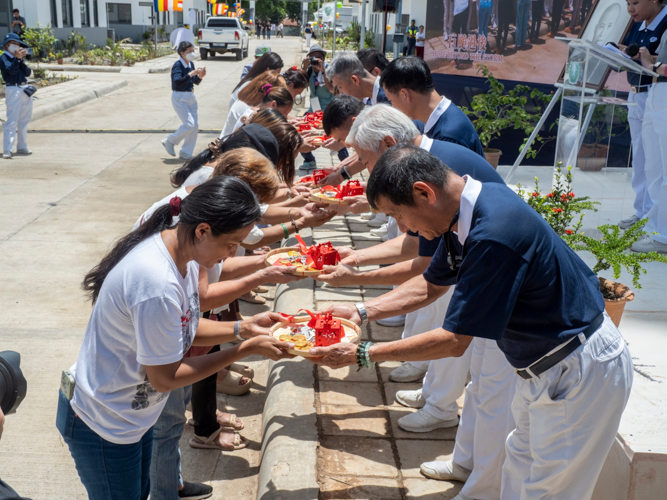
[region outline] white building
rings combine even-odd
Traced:
[[[0,36],[4,36],[8,32],[13,9],[18,8],[28,27],[33,27],[38,23],[42,26],[51,25],[56,39],[65,39],[73,30],[85,35],[88,42],[97,45],[105,45],[107,36],[114,35],[116,40],[128,37],[139,41],[143,33],[153,25],[154,0],[0,0]],[[183,0],[183,12],[173,12],[159,13],[159,25],[169,33],[180,24],[190,24],[190,9],[194,10],[194,30],[204,23],[207,6],[207,0]]]

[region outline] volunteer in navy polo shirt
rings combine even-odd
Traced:
[[[473,125],[466,115],[460,109],[444,96],[440,96],[436,91],[430,70],[427,65],[422,59],[412,56],[393,60],[381,75],[380,85],[384,88],[386,96],[394,107],[407,115],[414,120],[424,121],[424,132],[429,138],[456,143],[468,148],[483,157],[484,153],[480,139]]]
[[[354,306],[335,306],[330,309],[335,316],[348,318],[358,323],[413,311],[434,301],[450,288],[444,285],[456,275],[456,285],[442,328],[401,340],[377,345],[341,343],[309,350],[314,362],[334,367],[398,360],[415,361],[463,355],[474,336],[496,340],[510,363],[517,369],[516,387],[512,410],[517,427],[507,437],[501,487],[501,500],[539,498],[589,499],[613,441],[632,385],[633,365],[624,339],[605,312],[597,277],[536,212],[507,187],[497,183],[482,183],[469,176],[459,177],[430,153],[411,145],[391,148],[379,159],[368,181],[367,194],[371,206],[396,218],[402,231],[410,229],[430,238],[446,233],[427,271],[380,297]],[[463,248],[460,254],[451,243],[455,238]],[[361,347],[369,357],[357,355]]]
[[[629,71],[626,75],[632,91],[628,94],[628,102],[634,104],[628,107],[628,123],[630,130],[632,145],[632,185],[635,195],[633,205],[634,213],[627,218],[620,221],[618,226],[622,229],[626,229],[647,216],[653,204],[649,191],[650,179],[656,177],[651,175],[650,170],[657,168],[655,164],[646,164],[646,146],[642,133],[648,93],[653,83],[652,77]],[[633,44],[639,47],[645,47],[651,55],[656,55],[663,34],[667,28],[667,6],[662,6],[661,2],[654,2],[650,0],[628,2],[628,11],[634,22],[621,47],[623,49]],[[640,59],[638,54],[634,60]]]

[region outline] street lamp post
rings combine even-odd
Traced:
[[[366,29],[365,25],[366,21],[366,4],[367,0],[362,0],[361,9],[361,16],[360,39],[360,49],[365,49],[365,35]]]

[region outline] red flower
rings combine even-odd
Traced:
[[[538,192],[534,192],[530,195],[533,197],[538,197],[539,195],[539,193]]]
[[[546,195],[547,198],[551,198],[554,197],[554,193],[552,192]]]
[[[560,208],[554,208],[552,209],[554,213],[560,213],[564,211]]]
[[[561,196],[561,200],[564,201],[568,201],[568,199],[569,199],[567,194],[562,194]]]
[[[575,194],[572,192],[571,192],[567,194],[569,195],[568,196],[572,197],[570,198],[575,198]]]
[[[572,235],[573,233],[573,231],[569,229],[568,229],[565,231],[567,235]]]

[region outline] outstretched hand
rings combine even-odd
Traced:
[[[356,364],[356,353],[357,345],[348,342],[335,344],[327,347],[314,347],[309,350],[309,354],[316,357],[308,358],[313,363],[331,367],[335,369]]]

